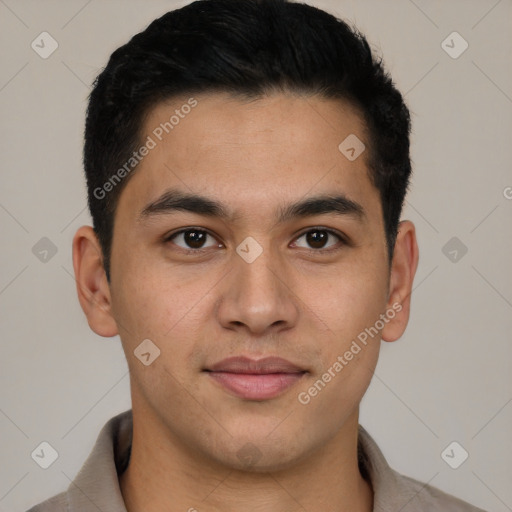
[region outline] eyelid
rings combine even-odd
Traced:
[[[310,232],[318,231],[322,231],[334,236],[338,238],[342,245],[349,245],[349,242],[346,236],[336,230],[322,226],[313,226],[307,228],[296,236],[294,239],[294,243],[298,239]],[[327,248],[314,249],[300,248],[306,250],[311,252],[318,253],[333,251],[340,249],[340,247],[334,247]]]
[[[181,234],[185,233],[189,231],[196,231],[207,234],[216,240],[218,244],[221,244],[216,236],[207,229],[201,227],[195,226],[187,226],[189,227],[182,228],[177,231],[164,235],[163,242],[170,242],[174,238]],[[202,251],[206,251],[212,248],[211,247],[195,249],[189,249],[179,246],[175,244],[180,250],[187,252],[199,253]]]

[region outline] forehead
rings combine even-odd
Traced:
[[[285,197],[296,200],[312,195],[340,192],[360,203],[366,203],[365,209],[379,211],[378,194],[369,180],[366,149],[355,159],[347,158],[345,141],[369,144],[362,118],[354,107],[343,101],[280,94],[249,101],[222,94],[209,94],[178,98],[159,104],[148,113],[144,122],[141,141],[151,147],[138,166],[122,194],[118,208],[125,207],[135,214],[141,212],[148,203],[155,200],[167,189],[179,189],[186,193],[193,193],[212,198],[227,205],[234,216],[270,214],[271,205],[282,204]]]

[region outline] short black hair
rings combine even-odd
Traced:
[[[369,141],[365,155],[371,182],[379,190],[389,259],[391,263],[402,208],[409,184],[411,165],[409,153],[410,119],[409,111],[380,58],[375,57],[366,39],[356,28],[326,12],[306,4],[279,0],[199,0],[179,9],[168,12],[154,21],[143,31],[112,53],[107,65],[95,80],[87,110],[83,158],[88,190],[88,204],[103,254],[103,263],[108,279],[115,212],[120,193],[133,173],[118,173],[119,182],[112,183],[112,178],[126,163],[141,144],[143,121],[150,109],[159,103],[177,96],[216,92],[225,92],[255,100],[273,92],[292,93],[349,101],[362,115]]]

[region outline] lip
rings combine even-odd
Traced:
[[[307,371],[284,359],[277,357],[268,357],[256,360],[245,357],[232,357],[223,360],[204,370],[212,379],[230,393],[240,398],[259,401],[266,400],[279,396],[299,381]]]

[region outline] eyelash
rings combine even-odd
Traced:
[[[311,232],[320,231],[327,233],[328,235],[332,235],[338,238],[342,246],[326,249],[309,249],[301,248],[309,253],[320,254],[332,253],[340,250],[349,243],[345,237],[336,231],[320,226],[316,226],[307,229],[298,235],[295,239],[295,241]],[[173,238],[177,237],[179,235],[190,231],[194,231],[207,234],[215,239],[217,238],[208,231],[204,229],[191,226],[173,233],[164,237],[164,242],[166,243],[171,242]],[[177,246],[185,255],[193,254],[197,255],[202,254],[210,250],[212,248],[201,249],[187,249]]]

